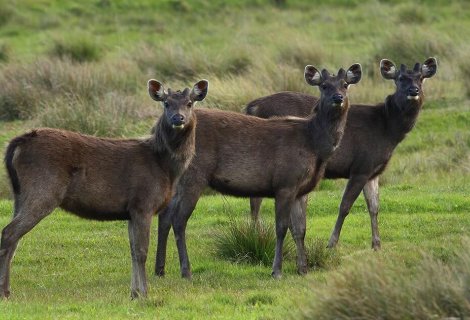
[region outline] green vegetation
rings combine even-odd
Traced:
[[[468,249],[470,197],[470,61],[467,31],[470,27],[470,2],[433,0],[416,3],[384,0],[349,1],[261,0],[208,1],[204,0],[134,1],[86,0],[82,1],[32,0],[14,2],[0,1],[0,141],[3,146],[16,135],[36,126],[63,128],[101,136],[136,137],[147,134],[162,110],[147,96],[146,81],[154,77],[173,89],[181,89],[204,77],[210,81],[209,95],[200,106],[239,111],[252,99],[283,90],[319,93],[304,83],[302,73],[306,63],[335,71],[359,61],[364,68],[363,80],[351,89],[351,102],[377,103],[393,90],[394,84],[381,78],[377,65],[382,57],[410,65],[435,55],[439,65],[437,75],[424,84],[426,101],[416,127],[398,147],[381,181],[380,229],[383,249],[376,253],[370,250],[370,221],[362,196],[358,199],[344,225],[338,250],[330,251],[324,248],[334,223],[345,181],[323,181],[311,198],[307,216],[310,275],[297,277],[294,256],[286,259],[283,278],[277,282],[269,277],[272,250],[268,244],[272,239],[273,201],[266,201],[262,206],[264,250],[258,246],[260,231],[246,223],[248,200],[214,195],[202,197],[189,223],[187,238],[193,270],[193,281],[179,279],[178,254],[170,238],[166,278],[151,278],[155,254],[151,248],[148,261],[150,297],[143,301],[129,301],[130,260],[125,222],[102,223],[78,219],[59,210],[47,218],[22,240],[12,265],[12,299],[0,302],[0,319],[42,318],[281,319],[302,315],[306,318],[346,318],[350,316],[377,318],[377,312],[389,318],[469,317],[468,258],[464,249]],[[254,248],[261,256],[253,263],[242,263],[239,252],[227,259],[219,251],[225,235],[223,250],[239,244]],[[0,228],[11,219],[11,200],[0,201]],[[10,197],[7,175],[0,169],[0,198]],[[247,238],[241,240],[233,235],[246,232]],[[362,300],[350,300],[361,295]]]

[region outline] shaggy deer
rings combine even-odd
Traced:
[[[195,136],[196,118],[192,107],[198,101],[202,101],[207,94],[208,82],[204,79],[195,84],[191,91],[187,88],[183,91],[165,92],[163,85],[155,80],[148,80],[148,88],[150,96],[164,105],[164,112],[157,123],[155,133],[149,138],[144,140],[130,139],[104,139],[62,130],[43,128],[35,130],[12,139],[6,151],[5,160],[14,195],[14,215],[12,221],[3,229],[0,247],[0,297],[9,297],[10,264],[19,240],[45,217],[58,207],[84,218],[99,220],[128,220],[128,229],[132,261],[131,298],[146,296],[147,288],[145,265],[148,250],[150,226],[153,214],[165,207],[171,198],[176,181],[189,164],[195,152]]]
[[[341,144],[328,163],[324,177],[329,179],[344,178],[349,180],[343,195],[336,224],[329,241],[328,247],[334,247],[338,241],[343,223],[362,188],[370,215],[372,234],[372,248],[376,250],[380,248],[380,241],[377,218],[379,209],[379,176],[384,170],[395,148],[405,137],[408,132],[413,128],[424,100],[422,86],[424,79],[432,77],[437,72],[437,61],[433,58],[428,58],[422,65],[416,63],[413,70],[407,70],[403,64],[399,71],[390,60],[383,59],[380,64],[381,75],[386,79],[395,80],[396,90],[394,94],[387,97],[384,102],[374,106],[366,105],[352,105],[348,114],[347,123]],[[318,99],[305,94],[292,92],[282,92],[273,95],[260,98],[248,104],[246,110],[247,114],[265,118],[288,115],[305,117],[312,112],[312,107]],[[262,198],[250,198],[252,219],[257,220]],[[292,100],[291,104],[286,107],[285,103],[286,99]]]
[[[194,209],[202,191],[208,186],[222,193],[243,197],[254,196],[274,197],[276,205],[276,234],[277,240],[272,274],[275,278],[281,276],[282,262],[282,246],[289,224],[290,218],[304,220],[299,214],[304,213],[299,206],[302,202],[298,200],[314,188],[322,176],[326,162],[340,141],[342,135],[349,104],[347,93],[348,85],[358,83],[362,75],[360,64],[354,64],[346,71],[341,68],[336,76],[332,76],[325,70],[320,72],[312,66],[306,66],[304,75],[307,83],[320,88],[321,98],[316,117],[307,118],[263,119],[237,113],[212,110],[197,110],[196,114],[200,125],[196,130],[196,154],[187,170],[181,178],[176,188],[176,193],[169,205],[159,216],[158,243],[155,273],[163,277],[169,229],[173,226],[179,255],[182,277],[191,278],[190,265],[186,247],[185,232],[187,222]],[[290,228],[297,247],[297,271],[302,274],[307,270],[304,243],[305,225],[295,228]]]

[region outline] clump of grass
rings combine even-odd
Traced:
[[[261,221],[258,223],[254,223],[250,220],[245,220],[240,222],[232,221],[224,231],[217,233],[215,237],[216,253],[219,257],[238,263],[241,262],[255,264],[271,265],[274,257],[274,251],[276,243],[276,238],[274,226]],[[290,246],[285,246],[285,254],[289,253],[291,248]]]
[[[384,38],[384,39],[375,50],[374,61],[378,61],[385,57],[392,60],[398,64],[406,64],[409,68],[414,66],[417,61],[421,63],[428,57],[451,57],[455,52],[455,46],[450,39],[441,34],[438,36],[430,31],[420,27],[405,26],[401,26]]]
[[[96,61],[100,59],[102,54],[102,50],[98,44],[90,35],[82,34],[75,35],[70,35],[64,38],[55,39],[50,50],[51,56],[58,57],[62,59],[66,58],[77,62],[83,62]]]
[[[37,120],[40,126],[65,129],[69,130],[97,136],[118,137],[126,136],[131,125],[135,123],[139,120],[137,113],[140,104],[134,99],[113,93],[104,96],[95,98],[90,100],[75,96],[60,98],[43,105],[43,111],[37,115]]]
[[[323,65],[326,54],[321,46],[312,42],[297,40],[299,41],[288,42],[284,47],[280,49],[279,58],[279,62],[282,63],[291,65],[299,69],[303,69],[308,64],[312,65],[319,66]]]
[[[306,245],[307,259],[308,267],[314,270],[326,270],[334,268],[340,265],[341,261],[341,258],[337,250],[338,249],[328,249],[326,243],[322,240],[317,238],[310,242]]]
[[[11,18],[14,13],[9,4],[7,4],[7,1],[0,1],[0,26],[4,26],[5,25],[9,22]]]
[[[411,271],[398,260],[375,257],[355,264],[349,268],[331,276],[324,285],[315,284],[313,288],[315,297],[303,308],[301,318],[306,319],[422,319],[456,317],[461,319],[470,316],[470,253],[464,252],[451,264],[445,264],[441,261],[425,256]]]
[[[129,57],[136,61],[141,70],[148,73],[155,74],[159,77],[169,79],[185,79],[192,78],[209,77],[213,78],[215,75],[222,78],[231,75],[238,75],[247,71],[252,64],[250,53],[246,50],[229,46],[220,52],[206,52],[204,48],[190,43],[185,44],[173,43],[168,43],[163,46],[158,48],[145,44],[140,45],[138,49]]]
[[[416,24],[423,24],[429,21],[428,20],[429,12],[426,7],[413,3],[408,3],[399,7],[396,16],[399,23]]]
[[[9,60],[10,54],[10,48],[6,43],[0,42],[0,62],[6,62]]]
[[[39,109],[39,105],[48,105],[56,99],[72,95],[81,99],[95,99],[111,91],[117,91],[121,93],[133,93],[141,82],[141,89],[145,90],[145,79],[139,79],[139,73],[135,65],[121,61],[109,63],[91,64],[74,64],[67,60],[56,60],[42,59],[29,64],[10,64],[4,67],[0,75],[0,119],[7,120],[33,118]]]

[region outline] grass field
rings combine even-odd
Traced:
[[[202,78],[211,81],[207,99],[198,106],[239,111],[253,98],[283,90],[319,93],[304,83],[302,72],[307,63],[333,70],[359,62],[363,67],[363,80],[350,90],[352,102],[376,103],[392,92],[394,83],[381,79],[377,64],[382,57],[410,65],[434,55],[438,61],[438,74],[424,84],[426,101],[416,127],[398,147],[381,181],[381,210],[379,215],[382,246],[380,253],[370,250],[370,221],[362,196],[358,199],[344,225],[338,250],[340,265],[326,270],[314,270],[305,277],[296,276],[294,259],[287,260],[281,281],[271,279],[269,266],[230,262],[219,257],[216,251],[217,234],[232,223],[244,220],[248,214],[248,200],[210,194],[201,199],[188,225],[188,247],[193,269],[193,281],[180,280],[176,249],[171,236],[166,278],[152,278],[155,255],[156,219],[153,228],[151,249],[147,266],[150,285],[149,299],[139,301],[129,300],[130,258],[126,224],[122,222],[101,223],[78,219],[59,210],[44,220],[22,240],[12,265],[11,299],[0,302],[0,319],[52,318],[254,319],[316,318],[325,305],[339,302],[324,298],[354,291],[339,280],[364,268],[392,264],[400,278],[393,284],[381,279],[382,273],[372,270],[366,279],[372,289],[384,283],[393,290],[424,273],[423,263],[430,265],[458,266],[457,257],[468,250],[470,233],[470,59],[469,52],[470,2],[432,0],[415,3],[404,1],[316,1],[288,0],[279,5],[266,0],[207,1],[203,0],[133,1],[88,0],[84,1],[24,0],[14,2],[0,1],[0,142],[3,147],[14,136],[36,126],[58,127],[103,136],[137,137],[147,134],[160,113],[159,107],[147,96],[146,81],[154,77],[173,89],[180,89]],[[327,240],[334,224],[345,181],[322,181],[309,203],[307,242]],[[0,176],[0,228],[8,223],[12,213],[8,181],[2,167]],[[456,314],[448,311],[401,317],[390,307],[384,318],[440,318]],[[470,276],[463,274],[462,310],[470,310]],[[270,223],[274,222],[272,201],[265,201],[262,208],[262,218]],[[436,268],[446,280],[450,269]]]

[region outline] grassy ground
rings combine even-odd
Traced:
[[[335,70],[359,62],[363,65],[364,75],[360,83],[349,91],[353,102],[379,102],[393,90],[393,83],[381,79],[378,70],[379,59],[386,58],[409,65],[433,55],[438,58],[438,74],[425,83],[426,102],[416,127],[398,147],[387,170],[381,179],[381,212],[379,217],[383,251],[376,253],[371,252],[369,218],[361,195],[345,223],[340,241],[341,264],[333,270],[312,272],[306,277],[296,276],[294,261],[287,261],[284,278],[277,282],[269,277],[270,267],[236,264],[217,258],[215,242],[216,233],[233,220],[244,219],[248,212],[248,200],[215,195],[202,197],[188,226],[188,242],[194,277],[191,282],[180,279],[175,245],[170,239],[167,275],[164,279],[152,278],[154,251],[149,256],[150,298],[144,301],[129,301],[130,263],[126,224],[121,222],[101,223],[82,220],[58,211],[44,220],[21,242],[12,266],[12,298],[0,303],[0,319],[42,318],[139,318],[186,319],[190,318],[283,319],[295,314],[314,297],[312,290],[364,260],[385,257],[396,259],[407,271],[414,271],[424,252],[445,263],[452,264],[457,251],[462,249],[462,238],[469,237],[470,185],[470,63],[467,31],[470,27],[470,4],[465,1],[424,1],[416,5],[405,1],[309,1],[293,0],[278,6],[269,1],[206,1],[202,0],[136,1],[89,0],[85,1],[24,0],[14,2],[0,1],[0,142],[3,147],[14,136],[34,126],[59,127],[98,135],[136,137],[147,133],[161,111],[147,96],[145,85],[149,78],[159,79],[172,88],[183,88],[204,77],[211,81],[208,97],[200,106],[240,111],[250,99],[283,90],[317,93],[304,83],[302,72],[306,63]],[[307,241],[318,239],[326,241],[333,226],[345,181],[322,181],[319,191],[312,194],[309,208]],[[3,199],[0,203],[0,227],[6,226],[11,216],[11,202]],[[0,172],[0,198],[9,198],[9,187],[3,168]],[[262,219],[273,222],[273,202],[265,201],[262,210]]]

